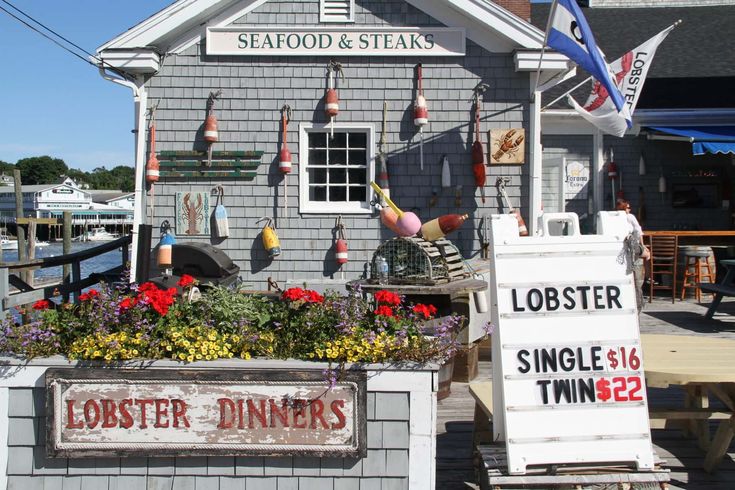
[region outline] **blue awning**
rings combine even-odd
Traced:
[[[706,153],[710,153],[714,154],[719,153],[726,154],[728,153],[735,154],[735,126],[695,126],[665,127],[658,126],[649,128],[657,131],[684,138],[693,143],[693,155],[702,155]]]

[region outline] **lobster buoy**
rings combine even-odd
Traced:
[[[213,143],[218,141],[218,123],[216,117],[210,113],[205,120],[204,131],[203,139],[208,143]]]
[[[150,129],[150,152],[148,160],[146,164],[146,182],[150,184],[157,182],[160,176],[160,165],[155,152],[155,123],[152,122]]]
[[[428,108],[426,100],[424,96],[423,89],[422,65],[418,64],[417,68],[418,78],[418,87],[416,100],[414,106],[414,124],[420,128],[428,124]]]
[[[279,153],[279,169],[282,174],[287,174],[291,172],[292,168],[292,156],[287,144],[287,129],[288,121],[290,118],[291,109],[288,105],[284,105],[282,109],[282,146]]]
[[[335,252],[336,260],[337,264],[342,265],[348,262],[348,246],[346,240],[341,238],[336,241],[335,248]]]
[[[161,227],[163,231],[158,247],[157,260],[158,267],[162,269],[172,269],[172,248],[176,241],[174,237],[170,232],[170,226],[168,225],[168,221],[164,221]]]
[[[262,243],[270,258],[278,257],[281,253],[281,247],[280,242],[271,218],[263,218],[257,222],[266,220],[266,223],[262,230]]]
[[[344,230],[344,226],[341,215],[337,219],[335,227],[339,237],[336,241],[335,246],[335,253],[336,263],[340,266],[348,262],[348,247],[346,239]]]
[[[326,114],[331,118],[337,116],[339,112],[339,101],[337,92],[335,88],[328,88],[326,93],[325,110]]]
[[[611,179],[616,179],[618,175],[618,171],[616,163],[612,161],[608,163],[608,177]]]

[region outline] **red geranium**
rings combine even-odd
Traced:
[[[177,292],[176,288],[170,288],[164,291],[157,288],[152,283],[146,283],[139,288],[140,293],[137,300],[149,305],[162,316],[166,315],[171,305],[173,305]],[[152,287],[147,286],[147,284],[151,284]]]
[[[187,274],[183,274],[180,278],[177,284],[180,287],[186,287],[195,283],[195,278],[192,276]]]
[[[394,306],[398,306],[401,302],[400,296],[392,292],[385,290],[380,290],[375,293],[374,296],[378,304],[385,304]]]
[[[292,301],[296,301],[300,299],[304,296],[304,290],[300,288],[294,287],[295,288],[290,288],[286,290],[282,293],[282,299],[284,299]]]
[[[124,311],[130,308],[136,304],[136,302],[133,298],[127,297],[126,297],[119,303],[119,307],[121,311]]]
[[[304,294],[303,298],[306,302],[313,303],[321,303],[324,301],[324,297],[322,295],[315,291],[311,290],[308,290],[304,292]]]
[[[427,319],[431,317],[436,314],[437,310],[433,305],[417,304],[411,309],[416,315],[420,315]]]
[[[374,312],[376,315],[380,316],[393,317],[394,313],[391,307],[384,305],[380,305]]]
[[[90,300],[99,295],[98,291],[94,289],[90,289],[85,293],[83,293],[79,295],[79,300],[82,301],[86,301]]]
[[[52,306],[48,300],[42,299],[44,300],[39,300],[35,302],[32,306],[33,310],[39,310],[39,311],[48,309]]]

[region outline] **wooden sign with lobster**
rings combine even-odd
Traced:
[[[525,163],[525,130],[522,128],[506,129],[492,129],[488,133],[490,143],[488,151],[488,162],[491,164],[521,164]]]

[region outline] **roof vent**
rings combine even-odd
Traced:
[[[320,0],[320,22],[334,22],[339,23],[350,22],[354,22],[354,0]]]

